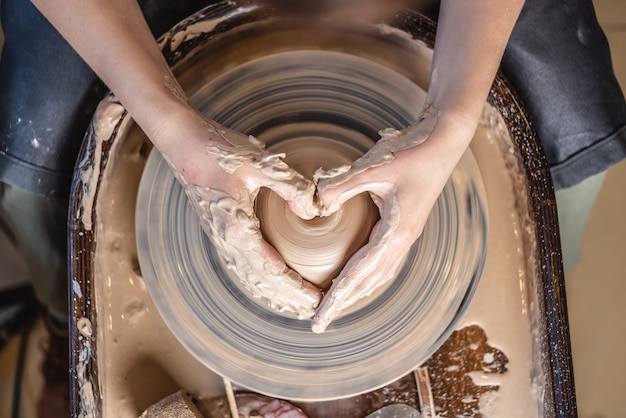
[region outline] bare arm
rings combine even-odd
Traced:
[[[477,117],[486,98],[500,64],[508,40],[523,5],[524,0],[443,0],[439,17],[438,30],[433,61],[432,76],[427,102],[441,109],[455,109],[462,111],[472,110],[473,116]]]
[[[158,149],[167,148],[167,144],[159,142],[160,137],[152,138],[151,134],[157,130],[164,120],[186,111],[187,105],[179,96],[177,84],[144,18],[136,0],[32,0],[34,4],[114,93],[138,123],[155,142]]]
[[[439,160],[446,163],[441,168],[449,175],[471,141],[486,99],[498,69],[508,40],[525,0],[442,0],[431,74],[431,80],[425,104],[432,106],[437,112],[437,118],[441,121],[436,126],[431,139],[424,144],[425,147],[434,147]]]

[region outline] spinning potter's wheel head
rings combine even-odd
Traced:
[[[378,388],[406,374],[424,361],[447,338],[468,306],[481,274],[485,258],[487,230],[486,204],[479,171],[470,151],[463,157],[430,215],[423,233],[388,286],[338,317],[322,335],[311,332],[311,322],[273,311],[251,298],[205,236],[183,192],[160,155],[153,151],[144,171],[139,190],[136,217],[138,253],[145,282],[161,315],[182,344],[208,367],[235,382],[260,393],[293,400],[326,400],[346,397]],[[339,51],[284,51],[241,63],[204,82],[191,99],[200,110],[223,124],[259,138],[272,151],[286,153],[286,162],[307,176],[319,167],[328,169],[352,162],[373,145],[379,130],[387,127],[404,128],[415,121],[425,93],[404,76],[380,64]],[[289,265],[323,288],[337,272],[351,253],[363,245],[378,214],[367,195],[357,196],[332,217],[305,222],[294,216],[277,196],[265,191],[257,197],[256,207],[264,236],[282,253]]]

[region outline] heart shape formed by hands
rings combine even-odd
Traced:
[[[220,251],[229,269],[234,272],[251,295],[262,300],[276,312],[294,312],[300,319],[313,318],[312,330],[320,333],[347,307],[368,296],[392,278],[404,255],[424,226],[400,216],[400,204],[421,209],[417,212],[428,213],[434,200],[420,199],[420,193],[398,193],[399,190],[416,189],[403,173],[416,173],[413,154],[403,152],[413,150],[427,138],[436,122],[436,114],[427,107],[417,124],[403,131],[389,129],[381,131],[381,139],[363,155],[340,141],[334,141],[322,138],[293,138],[280,143],[281,150],[266,150],[264,142],[227,129],[206,124],[218,140],[207,145],[206,150],[227,176],[216,175],[223,183],[216,182],[216,177],[210,177],[197,184],[189,183],[181,172],[174,170],[200,220],[202,228]],[[429,176],[429,156],[420,164],[423,176]],[[321,291],[336,274],[336,278],[324,298]],[[265,198],[261,192],[264,188],[277,194],[274,198]],[[380,213],[379,222],[373,205],[364,192],[368,192]],[[400,170],[388,166],[397,157]],[[403,229],[395,234],[403,221]]]
[[[343,204],[341,208],[330,215],[307,220],[298,217],[278,195],[266,189],[261,189],[256,199],[255,209],[263,236],[279,253],[284,259],[287,265],[308,281],[323,290],[327,290],[330,284],[353,254],[367,242],[372,229],[379,216],[377,208],[366,193],[356,196]],[[307,177],[312,177],[315,170],[321,166],[334,167],[350,164],[362,155],[359,150],[347,144],[330,140],[300,138],[280,143],[280,152],[285,153],[285,161],[293,168]]]
[[[322,335],[308,332],[312,322],[296,320],[293,314],[279,315],[260,301],[254,303],[234,273],[229,271],[218,250],[199,229],[198,221],[181,188],[172,178],[172,172],[158,155],[152,154],[146,167],[138,199],[138,249],[146,284],[158,308],[174,333],[192,353],[198,353],[203,362],[217,370],[225,364],[239,364],[244,373],[248,371],[246,358],[260,359],[264,370],[271,369],[271,376],[284,377],[285,363],[281,360],[285,354],[293,355],[294,364],[309,364],[313,361],[332,370],[338,357],[370,359],[373,352],[380,350],[379,344],[371,345],[370,335],[392,350],[383,352],[387,356],[407,341],[406,332],[411,335],[410,340],[420,342],[420,358],[453,319],[462,317],[480,275],[485,246],[484,200],[466,199],[473,195],[475,182],[465,183],[480,175],[475,163],[462,166],[461,172],[453,177],[453,188],[448,188],[424,231],[422,243],[413,247],[388,288],[378,297],[365,298],[356,308],[335,319]],[[296,385],[309,370],[306,366],[288,372],[294,375],[287,386]],[[415,353],[415,346],[411,345],[411,353]]]
[[[397,173],[419,173],[413,165],[415,154],[403,151],[415,150],[431,133],[437,120],[436,112],[427,106],[418,123],[403,131],[388,129],[381,131],[381,139],[364,155],[346,155],[347,161],[329,162],[332,169],[316,171],[313,176],[316,180],[323,217],[307,221],[300,221],[288,211],[280,209],[280,202],[270,198],[257,197],[257,215],[262,223],[274,223],[273,227],[260,227],[265,239],[277,249],[287,264],[304,278],[323,288],[333,279],[332,285],[317,308],[312,327],[314,332],[323,332],[333,319],[343,311],[391,280],[401,263],[403,256],[420,232],[423,225],[400,216],[400,203],[416,209],[417,213],[426,213],[431,209],[429,197],[415,201],[416,194],[398,193],[399,187],[417,189],[413,183]],[[318,140],[308,147],[291,141],[283,155],[291,155],[290,166],[305,175],[309,174],[317,155],[323,160],[340,154],[339,150],[344,144]],[[389,170],[387,163],[397,159],[400,164]],[[425,163],[426,170],[420,175],[427,175],[430,167]],[[306,161],[309,167],[296,167]],[[404,230],[396,233],[402,222]],[[309,204],[306,200],[300,204]]]

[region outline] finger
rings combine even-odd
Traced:
[[[255,233],[246,240],[247,246],[244,251],[228,251],[233,256],[227,262],[227,267],[235,272],[246,289],[256,298],[263,300],[270,309],[279,312],[290,312],[295,314],[301,319],[308,319],[312,317],[322,297],[318,288],[305,280],[296,272],[288,267],[275,249]],[[232,231],[237,235],[237,231]]]
[[[317,198],[317,188],[315,184],[312,180],[306,178],[298,172],[287,165],[282,159],[283,154],[276,154],[264,153],[263,157],[256,160],[253,165],[258,171],[258,176],[250,179],[249,182],[251,186],[256,188],[263,187],[270,189],[286,201],[292,211],[301,218],[308,220],[320,215],[320,208]]]
[[[395,158],[388,145],[380,141],[362,157],[358,159],[350,166],[326,171],[318,170],[314,176],[317,181],[323,215],[330,215],[336,211],[348,200],[365,191],[386,194],[388,189],[392,186],[393,180],[389,178],[389,171],[383,168]]]
[[[361,298],[366,297],[393,278],[398,265],[404,256],[404,251],[398,251],[379,243],[365,246],[355,254],[333,282],[331,287],[322,300],[312,321],[312,330],[317,333],[324,332],[330,323],[340,315],[342,311],[357,302]]]
[[[302,219],[309,220],[321,215],[321,207],[318,198],[316,185],[311,181],[304,178],[300,178],[286,183],[282,182],[278,183],[273,183],[268,187],[280,196],[288,205],[291,210]]]
[[[217,162],[224,171],[231,174],[239,170],[241,177],[244,181],[245,186],[251,194],[255,195],[260,187],[265,187],[271,189],[287,202],[292,211],[302,218],[307,220],[319,216],[320,211],[316,198],[316,187],[315,183],[287,165],[283,160],[284,154],[267,152],[264,148],[264,144],[252,136],[248,136],[246,144],[224,148],[214,144],[206,148],[217,157]]]
[[[391,278],[399,261],[412,243],[402,232],[400,228],[400,209],[397,203],[395,191],[384,194],[376,194],[379,205],[381,219],[373,228],[369,242],[352,256],[333,283],[321,303],[313,320],[312,328],[314,332],[323,332],[326,328],[344,309],[353,304],[359,299],[368,295]]]
[[[335,212],[343,206],[345,202],[362,193],[367,192],[380,211],[383,207],[383,203],[387,196],[391,196],[395,194],[397,189],[392,179],[387,179],[387,176],[383,175],[383,170],[376,168],[371,169],[351,176],[348,180],[336,179],[328,179],[318,185],[320,203],[322,208],[322,215],[327,216]]]
[[[401,131],[392,128],[384,129],[379,132],[381,137],[374,146],[364,155],[349,166],[341,167],[326,171],[318,170],[314,176],[317,182],[325,215],[334,212],[347,200],[368,188],[367,183],[386,183],[390,181],[384,177],[377,179],[377,175],[382,172],[378,168],[385,166],[395,160],[397,153],[420,145],[429,137],[437,122],[437,110],[428,105],[416,123]]]

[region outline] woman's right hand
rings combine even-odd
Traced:
[[[265,187],[272,190],[285,200],[290,208],[301,218],[310,219],[320,214],[315,201],[316,186],[311,180],[305,178],[282,161],[282,155],[268,152],[261,143],[254,138],[226,128],[189,109],[189,114],[179,118],[171,118],[151,134],[158,143],[177,144],[172,147],[165,147],[161,151],[183,188],[200,220],[201,227],[218,249],[228,268],[235,272],[245,287],[253,296],[261,299],[271,308],[277,311],[295,313],[300,319],[311,318],[321,299],[319,288],[305,280],[296,272],[288,267],[280,254],[262,237],[254,208],[254,201],[260,188]]]

